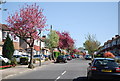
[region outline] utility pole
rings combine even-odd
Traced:
[[[39,53],[40,57],[39,66],[41,66],[41,30],[39,30],[40,40],[39,44],[40,48]]]
[[[53,59],[53,50],[54,49],[50,48],[51,52],[51,53],[50,57],[52,61]],[[52,33],[52,24],[50,27],[50,33]]]

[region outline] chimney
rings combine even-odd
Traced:
[[[118,37],[120,35],[115,35],[115,37]]]
[[[43,34],[42,39],[46,39],[46,36],[44,35]]]
[[[114,37],[112,37],[112,40],[114,40]]]

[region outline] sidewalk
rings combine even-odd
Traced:
[[[39,63],[34,64],[35,68],[33,69],[28,68],[28,65],[18,65],[14,67],[1,70],[0,71],[1,75],[0,73],[0,80],[3,79],[4,79],[10,76],[17,75],[17,74],[25,72],[34,70],[39,67],[42,67],[43,65],[47,65],[53,62],[51,61],[42,61],[41,66],[39,66]]]

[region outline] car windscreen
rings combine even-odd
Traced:
[[[90,55],[86,55],[85,57],[92,57]]]
[[[40,55],[34,55],[34,57],[40,57]]]
[[[14,55],[13,57],[18,58],[22,57],[19,55]]]
[[[67,57],[70,55],[65,55]]]
[[[58,56],[58,58],[63,58],[65,56]]]
[[[114,67],[118,67],[118,64],[113,60],[101,59],[100,60],[96,60],[94,64],[96,66],[103,66]]]

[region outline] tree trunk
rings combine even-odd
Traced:
[[[30,61],[28,67],[29,68],[33,69],[34,68],[33,61],[33,47],[30,47],[31,51],[30,49],[31,53],[30,51]]]
[[[91,53],[92,59],[91,60],[95,59],[94,58],[94,53]]]
[[[51,54],[52,52],[51,57],[51,59],[55,61],[53,50],[53,48],[51,48]]]

